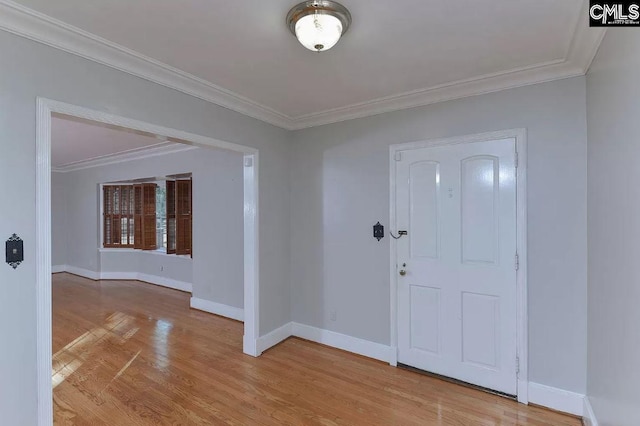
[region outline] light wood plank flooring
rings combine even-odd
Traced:
[[[56,274],[53,278],[53,355],[54,415],[56,424],[91,425],[283,425],[543,425],[566,426],[581,424],[578,419],[535,407],[527,407],[506,399],[419,374],[391,367],[386,364],[296,338],[288,339],[256,359],[242,354],[242,323],[189,309],[189,294],[134,281],[93,281],[67,274]]]

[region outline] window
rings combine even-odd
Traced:
[[[113,185],[109,184],[103,185],[103,248],[131,248],[145,250],[166,249],[167,254],[192,255],[192,179],[181,174],[179,179],[169,177],[161,183],[134,183]]]
[[[133,187],[129,185],[111,185],[103,187],[103,207],[104,211],[103,220],[103,243],[104,247],[134,247],[135,238],[134,227],[134,200]]]

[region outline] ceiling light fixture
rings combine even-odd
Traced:
[[[312,0],[300,3],[292,8],[287,15],[287,24],[292,32],[303,46],[310,50],[320,52],[332,48],[347,31],[351,23],[351,14],[344,6],[334,1],[324,0]]]

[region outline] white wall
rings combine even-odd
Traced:
[[[289,178],[288,167],[290,136],[286,131],[173,90],[5,32],[0,32],[0,127],[0,181],[6,183],[0,186],[0,234],[4,240],[15,232],[25,240],[25,262],[15,271],[3,263],[0,267],[0,336],[3,347],[12,349],[0,351],[0,410],[3,425],[36,425],[36,309],[35,208],[35,168],[36,97],[41,96],[253,147],[260,149],[260,328],[260,336],[290,321],[289,276]]]
[[[243,154],[217,149],[198,148],[192,150],[65,173],[53,173],[56,178],[55,188],[63,186],[65,198],[64,209],[66,242],[68,246],[66,260],[67,265],[97,272],[138,272],[193,284],[193,296],[218,303],[243,308]],[[189,172],[193,174],[193,241],[194,259],[171,255],[163,255],[141,251],[97,250],[101,247],[100,232],[102,221],[99,210],[100,198],[99,184],[103,183],[164,176]],[[53,224],[63,214],[56,211],[60,207],[57,202],[52,208]],[[51,245],[56,249],[60,247],[54,233]]]
[[[68,235],[66,218],[67,212],[67,207],[65,183],[65,176],[60,173],[52,173],[51,191],[52,227],[52,265],[65,265],[67,262],[67,244],[68,246],[67,235]]]
[[[626,29],[609,29],[588,74],[587,81],[588,145],[588,232],[589,246],[588,269],[588,396],[600,425],[633,426],[640,424],[640,303],[640,190],[640,141],[637,130],[640,111],[640,32]]]
[[[516,128],[526,128],[528,133],[529,179],[528,195],[529,211],[528,225],[530,374],[531,381],[584,394],[586,383],[586,144],[585,78],[580,77],[515,89],[299,131],[294,134],[292,161],[292,247],[291,274],[293,320],[383,344],[389,344],[389,236],[380,242],[372,238],[372,225],[379,221],[389,230],[389,144]],[[336,322],[329,320],[332,309],[338,314]]]
[[[107,277],[109,273],[138,273],[178,281],[182,283],[193,284],[193,271],[195,262],[191,259],[183,256],[169,255],[154,251],[106,249],[100,252],[100,272],[105,273]],[[242,306],[242,293],[240,290],[239,297],[233,297]],[[205,284],[201,283],[197,287],[201,289]],[[233,283],[242,287],[242,280],[239,284]],[[240,257],[240,264],[242,267],[242,257]],[[216,283],[207,283],[208,285],[212,286]]]

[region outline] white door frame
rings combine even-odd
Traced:
[[[516,209],[517,213],[517,240],[516,245],[519,258],[519,267],[516,274],[517,296],[517,355],[518,359],[517,386],[517,397],[519,402],[528,404],[528,332],[527,289],[527,160],[526,129],[513,129],[501,131],[390,145],[390,230],[395,232],[396,218],[396,155],[404,151],[440,146],[470,143],[512,138],[516,139],[517,163]],[[390,364],[396,367],[398,355],[397,280],[397,242],[390,237],[390,289],[391,355]]]
[[[115,115],[40,97],[37,100],[36,123],[36,239],[38,243],[36,250],[37,348],[38,422],[38,426],[51,426],[53,422],[52,383],[52,341],[51,246],[51,121],[52,113],[58,113],[187,141],[199,146],[220,148],[242,153],[244,157],[243,175],[244,187],[244,323],[243,352],[252,356],[258,356],[257,341],[259,334],[259,190],[259,174],[258,167],[259,153],[257,149]]]

